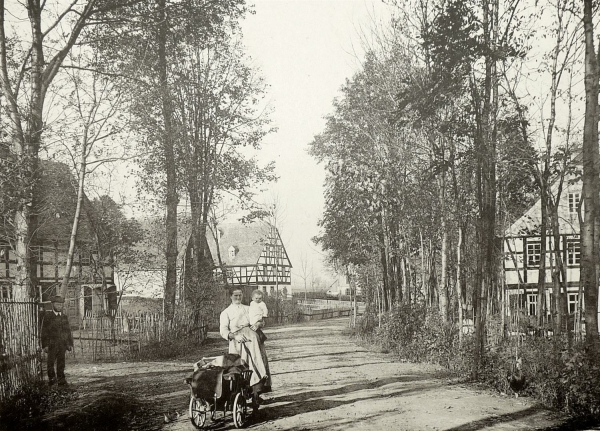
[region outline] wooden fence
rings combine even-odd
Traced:
[[[307,321],[310,320],[317,320],[334,318],[339,317],[346,317],[352,315],[352,310],[348,309],[336,308],[330,309],[308,309],[303,312],[303,319]]]
[[[297,304],[306,310],[313,309],[353,309],[354,303],[351,301],[338,300],[324,299],[309,299],[305,300],[301,299],[297,299]],[[357,313],[362,314],[365,309],[365,302],[357,302]]]
[[[34,302],[17,302],[0,300],[0,401],[14,394],[21,388],[40,378],[41,372],[41,356],[38,321],[38,305]]]
[[[142,312],[132,313],[121,312],[112,316],[88,313],[78,322],[78,326],[73,330],[74,346],[71,356],[75,359],[81,359],[94,361],[105,359],[113,360],[118,359],[131,359],[139,355],[148,345],[178,338],[188,338],[199,344],[206,338],[207,327],[203,319],[195,318],[191,314],[183,312],[177,313],[172,321],[165,320],[162,313],[147,313]]]

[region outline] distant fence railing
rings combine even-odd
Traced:
[[[38,305],[34,302],[20,302],[0,300],[0,400],[15,394],[20,388],[41,377],[41,360],[38,320]]]
[[[328,319],[338,317],[350,316],[352,313],[352,309],[343,309],[340,308],[336,309],[311,309],[303,311],[303,320],[315,320]]]
[[[297,304],[306,310],[313,309],[353,309],[354,305],[353,301],[336,300],[328,299],[309,299],[305,300],[301,299],[297,299]],[[357,313],[362,314],[365,309],[365,302],[357,302]]]
[[[77,328],[73,329],[74,348],[71,354],[74,358],[91,360],[132,358],[140,354],[149,344],[182,337],[188,337],[196,340],[199,344],[206,338],[207,326],[204,320],[182,312],[177,313],[172,320],[165,320],[163,313],[149,313],[145,312],[129,313],[124,312],[113,316],[88,313],[83,318],[79,320]]]

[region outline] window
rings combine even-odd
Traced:
[[[568,313],[571,314],[575,313],[577,311],[578,305],[579,294],[577,293],[568,293]]]
[[[230,246],[228,250],[229,259],[230,258],[235,258],[236,254],[236,248],[234,246]]]
[[[9,259],[9,250],[8,246],[0,246],[0,262],[7,262]]]
[[[577,240],[569,240],[567,243],[567,265],[578,265],[580,262],[580,242]]]
[[[569,211],[570,214],[573,214],[577,213],[580,199],[580,194],[578,193],[569,193],[568,195]]]
[[[541,242],[533,242],[527,244],[527,266],[539,266],[540,262],[541,250]]]
[[[528,294],[527,297],[527,302],[528,314],[531,315],[536,315],[537,313],[537,295],[535,294]]]
[[[0,285],[0,299],[4,300],[8,300],[12,299],[12,286],[8,284],[4,284]]]

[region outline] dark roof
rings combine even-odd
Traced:
[[[34,234],[33,242],[38,244],[56,241],[60,243],[68,243],[71,233],[72,225],[76,208],[77,196],[77,181],[66,164],[48,160],[41,160],[39,167],[39,179],[34,187],[35,203],[33,215],[37,217],[37,228]],[[92,239],[90,227],[85,210],[82,210],[78,232],[78,241],[85,242]],[[3,224],[0,228],[0,240],[5,236],[12,239],[10,224]]]
[[[70,238],[77,202],[77,179],[72,175],[71,170],[66,164],[53,161],[41,161],[41,169],[40,180],[35,188],[37,205],[38,227],[35,237],[35,242],[45,242],[49,241],[68,242]],[[78,232],[78,241],[92,240],[91,230],[87,217],[86,210],[82,208]]]
[[[234,266],[253,265],[257,263],[268,238],[271,225],[265,222],[255,222],[257,223],[245,224],[237,223],[221,224],[217,227],[220,233],[219,246],[222,261],[226,265]],[[215,240],[211,231],[207,232],[207,240],[213,261],[218,264],[217,250]],[[233,246],[236,252],[233,258],[229,258],[229,249]]]

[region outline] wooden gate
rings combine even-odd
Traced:
[[[12,395],[25,385],[31,384],[41,377],[41,360],[38,320],[38,305],[34,302],[18,302],[6,300],[0,300],[0,400]]]

